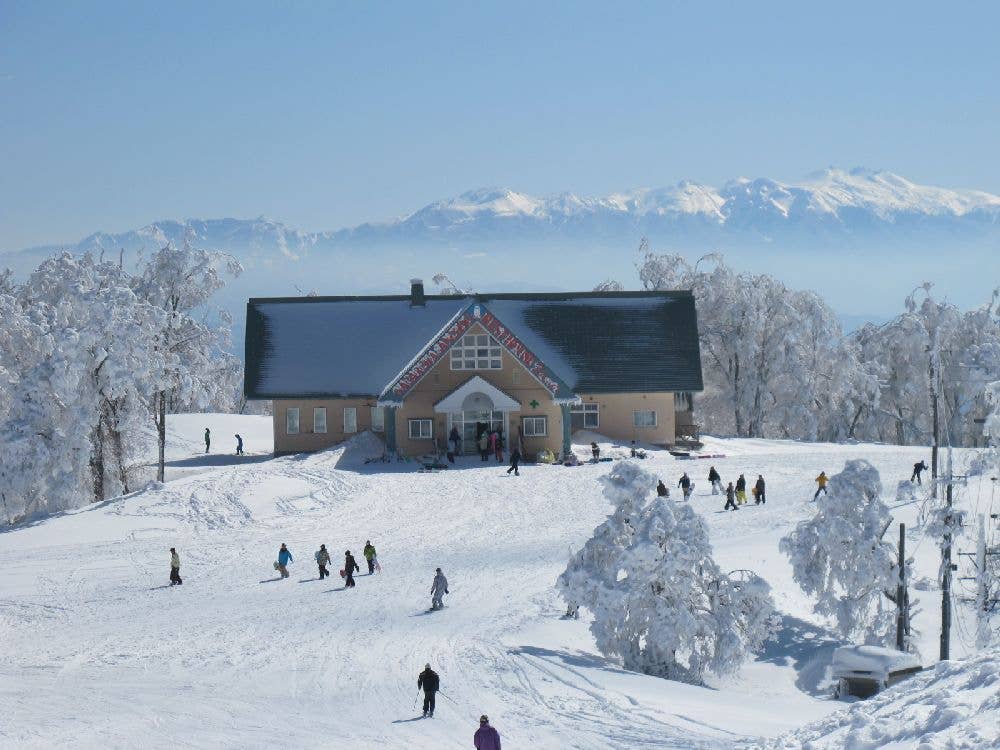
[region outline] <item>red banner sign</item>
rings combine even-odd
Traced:
[[[535,377],[551,392],[555,395],[560,388],[558,382],[550,376],[548,368],[512,333],[491,313],[487,311],[482,316],[479,321],[487,331],[517,359]]]

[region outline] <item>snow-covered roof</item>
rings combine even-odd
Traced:
[[[861,674],[870,675],[873,679],[884,680],[890,673],[901,670],[922,668],[919,660],[911,654],[879,646],[864,645],[839,647],[834,652],[832,662],[833,677],[846,677]]]
[[[703,389],[694,299],[689,291],[660,292],[594,292],[555,294],[427,295],[424,304],[414,306],[410,296],[265,298],[250,299],[247,308],[245,394],[251,399],[356,396],[377,396],[404,371],[408,364],[470,304],[479,304],[503,324],[574,393],[697,391]]]

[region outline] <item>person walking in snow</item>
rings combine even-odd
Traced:
[[[738,507],[735,501],[735,489],[733,483],[730,481],[725,491],[726,497],[726,503],[724,507],[724,510],[731,508],[735,511]]]
[[[210,438],[210,429],[206,426],[204,435],[205,449],[205,454],[209,453],[211,439]]]
[[[735,485],[737,504],[744,504],[747,502],[746,497],[746,477],[741,472]]]
[[[458,426],[453,426],[449,435],[449,441],[452,445],[453,449],[453,453],[458,454],[460,453],[462,439],[457,427]]]
[[[363,551],[363,555],[366,559],[368,570],[368,574],[370,575],[374,574],[375,570],[376,549],[372,544],[370,540],[367,540]]]
[[[238,434],[234,434],[237,442],[236,447],[236,455],[244,455],[243,444],[243,438]]]
[[[282,579],[290,577],[286,566],[291,562],[293,562],[293,558],[285,543],[282,543],[278,555],[278,559],[275,566],[279,572]]]
[[[418,690],[422,689],[424,693],[423,712],[424,717],[428,716],[433,717],[435,706],[435,695],[440,686],[440,680],[438,674],[431,669],[429,662],[425,667],[424,671],[419,674],[417,684]]]
[[[448,581],[442,572],[441,568],[436,568],[436,573],[432,583],[431,591],[432,597],[432,610],[438,610],[443,608],[443,596],[449,593],[448,588]]]
[[[915,480],[918,485],[922,485],[921,478],[921,473],[929,468],[923,460],[914,464],[911,479],[911,483]]]
[[[500,736],[496,729],[489,724],[488,716],[484,714],[480,718],[479,723],[479,727],[474,735],[474,746],[476,750],[501,750]]]
[[[661,497],[669,497],[669,490],[661,479],[657,483],[657,495]]]
[[[349,550],[345,551],[344,575],[345,583],[345,588],[351,588],[356,586],[356,584],[353,576],[355,571],[360,572],[360,568]]]
[[[174,548],[170,548],[171,557],[170,570],[170,586],[181,585],[182,581],[179,574],[180,563],[180,559],[178,554]]]
[[[708,475],[708,480],[712,488],[712,495],[715,495],[719,494],[721,487],[721,477],[713,465],[711,466]]]
[[[680,479],[678,485],[683,490],[683,499],[688,500],[692,492],[692,484],[690,478],[685,471]]]
[[[515,446],[511,451],[510,458],[510,465],[506,473],[509,475],[513,470],[514,476],[519,476],[519,471],[518,469],[521,456],[519,449]]]
[[[326,567],[331,561],[330,555],[326,549],[325,544],[321,544],[320,549],[315,554],[315,559],[318,565],[320,581],[322,580],[330,575]]]
[[[763,504],[766,502],[765,491],[765,482],[761,474],[759,475],[754,487],[755,503],[756,505]]]
[[[814,495],[813,501],[817,500],[820,493],[827,495],[828,493],[827,488],[828,478],[824,471],[821,471],[820,475],[816,477],[815,481],[818,485],[818,489]]]
[[[591,444],[592,458],[595,463],[599,461],[600,454],[600,450],[596,442],[592,442]]]
[[[481,460],[484,462],[488,461],[489,450],[490,446],[490,438],[488,432],[484,430],[481,434],[478,441],[478,445],[480,452]]]

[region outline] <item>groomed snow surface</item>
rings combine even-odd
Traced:
[[[470,748],[479,714],[488,713],[508,748],[607,748],[838,747],[990,747],[998,743],[997,654],[948,664],[895,687],[874,701],[848,706],[830,699],[829,662],[840,641],[813,618],[777,542],[799,520],[812,515],[813,480],[820,470],[835,474],[849,458],[867,458],[881,471],[887,495],[927,450],[864,445],[828,445],[752,440],[707,440],[706,451],[728,457],[682,462],[659,450],[641,464],[673,487],[684,469],[696,480],[693,502],[709,526],[716,558],[725,570],[750,568],[769,580],[783,621],[779,637],[737,677],[697,687],[627,672],[595,651],[586,616],[566,621],[553,584],[570,554],[610,512],[597,481],[612,465],[524,466],[518,479],[472,457],[441,473],[417,473],[415,463],[365,464],[381,447],[370,434],[321,454],[272,458],[270,418],[190,414],[172,418],[168,483],[0,535],[4,587],[0,597],[0,747],[170,747],[215,748],[300,747]],[[338,576],[319,582],[312,553],[325,542],[337,571],[348,548],[358,557],[367,538],[375,544],[384,571],[345,591]],[[765,474],[769,502],[726,513],[704,479],[711,464],[728,480]],[[919,508],[887,498],[899,519],[907,521],[919,576],[935,581],[938,549],[913,526]],[[936,657],[938,590],[910,591],[922,611],[917,622],[924,665]],[[415,679],[427,661],[442,675],[435,718],[421,720]],[[451,582],[445,610],[428,614],[430,583],[438,565]],[[279,580],[271,564],[284,541],[295,556],[289,580]],[[181,553],[183,586],[168,587],[170,546]],[[955,658],[965,655],[961,610],[952,647]],[[236,431],[245,436],[247,456],[231,456]],[[205,426],[213,430],[213,454],[202,455]],[[602,455],[617,450],[604,441]]]

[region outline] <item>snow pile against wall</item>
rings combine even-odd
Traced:
[[[381,457],[385,452],[385,443],[371,431],[363,431],[348,440],[334,450],[343,452],[337,463],[338,469],[352,468],[363,465],[366,461]]]
[[[901,683],[875,697],[769,742],[764,746],[772,750],[839,750],[843,748],[866,750],[889,747],[930,749],[935,748],[994,748],[1000,746],[1000,648],[966,660],[940,663],[934,668]]]

